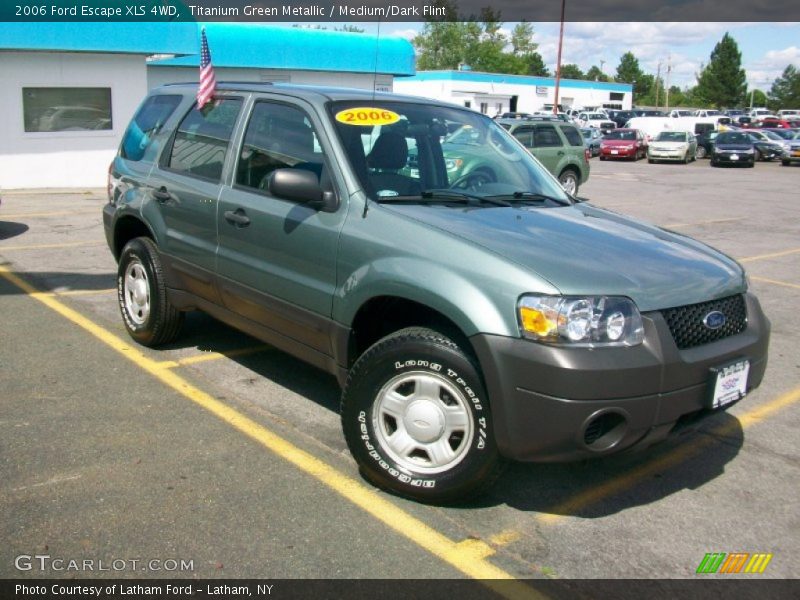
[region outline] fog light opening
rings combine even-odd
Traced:
[[[607,412],[594,417],[587,424],[584,431],[584,443],[590,450],[597,451],[601,451],[609,449],[618,444],[622,439],[627,429],[627,420],[623,415],[615,412]]]

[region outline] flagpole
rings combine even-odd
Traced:
[[[565,0],[561,0],[561,8],[560,31],[557,59],[555,85],[555,97],[553,107],[554,116],[558,114],[558,106],[561,71],[562,48],[563,44],[564,23],[565,11]]]

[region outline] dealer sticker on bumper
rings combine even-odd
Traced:
[[[746,395],[749,370],[750,366],[749,361],[743,360],[720,368],[712,369],[712,373],[716,374],[714,385],[711,408],[718,408],[739,400]]]

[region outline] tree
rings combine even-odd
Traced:
[[[616,81],[633,84],[633,104],[640,103],[642,98],[647,95],[653,82],[653,77],[647,75],[641,70],[638,59],[629,51],[622,55],[621,59],[616,71]]]
[[[591,81],[595,81],[608,82],[609,78],[606,74],[602,72],[600,68],[594,65],[585,73],[585,78]]]
[[[481,10],[480,16],[467,18],[457,16],[457,5],[451,0],[437,0],[434,5],[444,7],[447,17],[431,18],[427,20],[420,33],[412,41],[417,51],[417,69],[422,70],[434,70],[457,69],[461,65],[468,65],[476,71],[531,75],[548,75],[540,53],[536,52],[537,44],[533,42],[533,28],[530,23],[520,22],[514,29],[510,37],[503,33],[499,12],[487,7]]]
[[[576,80],[580,80],[585,79],[585,75],[581,69],[575,64],[561,64],[560,76],[563,78]]]
[[[718,108],[731,107],[739,105],[744,101],[747,88],[745,71],[741,66],[741,53],[735,40],[726,32],[721,41],[717,43],[711,54],[709,63],[704,67],[699,75],[696,90],[696,95],[707,103]]]
[[[769,92],[769,107],[775,110],[783,108],[795,108],[800,107],[800,73],[794,65],[788,65],[784,70],[781,76],[774,81]]]
[[[766,107],[768,102],[768,97],[763,91],[758,89],[755,89],[750,92],[751,103],[753,107]]]

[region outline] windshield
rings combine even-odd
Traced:
[[[603,120],[607,119],[606,115],[602,113],[590,113],[588,114],[587,115],[587,120]]]
[[[720,133],[716,139],[716,144],[751,144],[751,141],[747,134],[736,132],[723,132],[725,133]]]
[[[784,140],[779,135],[772,131],[766,130],[762,132],[766,137],[772,140],[780,141]]]
[[[368,196],[374,200],[390,200],[398,197],[439,202],[456,201],[459,194],[472,199],[507,197],[517,200],[535,195],[553,199],[555,204],[570,204],[569,199],[556,179],[549,174],[518,141],[493,120],[472,110],[406,102],[378,101],[344,101],[330,103],[329,108],[348,160]]]
[[[661,131],[656,137],[654,141],[667,142],[685,142],[687,137],[685,132],[675,132]]]
[[[625,140],[636,141],[636,132],[633,130],[618,130],[616,131],[612,131],[605,135],[603,139],[610,140]]]

